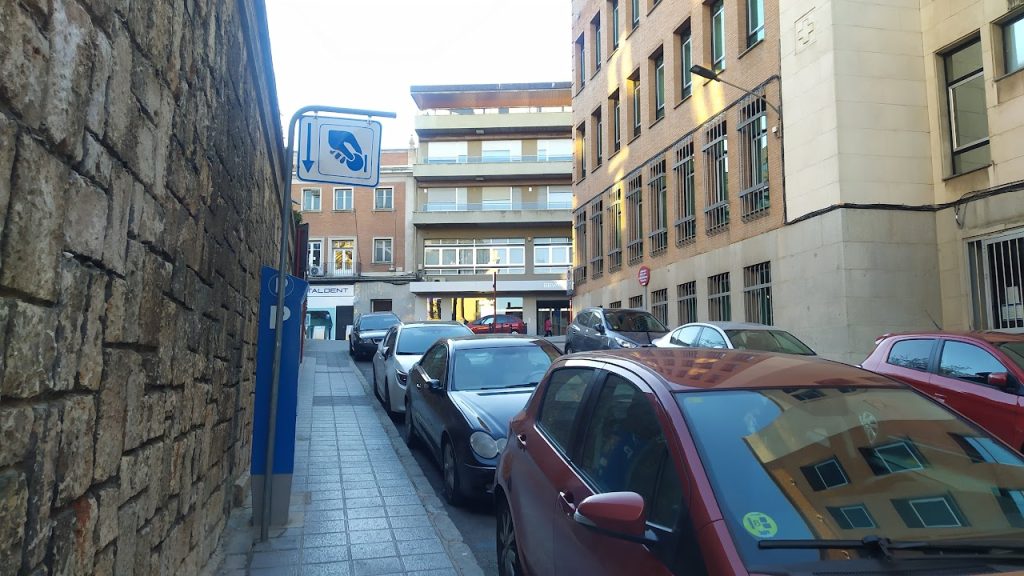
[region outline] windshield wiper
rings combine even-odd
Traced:
[[[893,551],[918,551],[990,553],[995,551],[1024,552],[1024,542],[1013,540],[963,540],[901,541],[873,535],[869,535],[860,540],[818,539],[788,540],[760,540],[757,545],[761,549],[860,549],[867,550],[885,558],[892,558]]]

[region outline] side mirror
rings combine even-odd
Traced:
[[[380,350],[381,356],[385,358],[388,357],[388,356],[390,349],[388,346],[381,346]]]
[[[435,378],[428,378],[426,381],[430,390],[441,390],[441,384],[439,380]]]
[[[1009,383],[1009,377],[1007,372],[994,372],[987,375],[987,384],[1001,388],[1007,387]]]
[[[604,325],[602,324],[598,324],[595,328],[598,333],[602,335],[606,333],[606,330]]]
[[[638,543],[650,543],[651,539],[646,536],[646,517],[644,500],[639,494],[632,492],[609,492],[611,493],[595,494],[585,499],[576,507],[573,517],[575,522],[596,532],[612,537]]]

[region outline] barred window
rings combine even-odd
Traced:
[[[697,321],[697,304],[696,281],[691,281],[677,285],[677,291],[678,323],[681,325]]]
[[[705,206],[706,230],[708,234],[719,232],[727,227],[729,220],[728,187],[728,156],[726,122],[723,120],[712,126],[705,132],[705,145],[703,149],[704,157],[706,200]]]
[[[642,101],[640,89],[640,71],[636,70],[629,78],[629,84],[632,101],[630,112],[631,112],[632,127],[631,138],[637,138],[641,133],[641,101]]]
[[[609,212],[609,219],[612,225],[612,232],[610,240],[610,248],[608,261],[609,271],[614,271],[620,269],[622,264],[623,217],[622,204],[622,192],[621,188],[616,188],[612,193],[608,210]]]
[[[667,201],[666,162],[664,158],[650,165],[649,174],[650,208],[651,212],[650,217],[652,229],[650,234],[651,244],[651,255],[657,255],[663,253],[667,247]]]
[[[667,289],[660,289],[651,292],[651,314],[664,324],[668,325],[668,312]]]
[[[599,167],[603,161],[603,124],[601,108],[599,106],[592,114],[593,138],[592,143],[594,158],[594,168]]]
[[[592,204],[590,215],[590,223],[592,242],[592,258],[589,264],[592,278],[598,278],[603,274],[604,262],[603,256],[604,252],[603,227],[603,202],[600,199]]]
[[[611,130],[613,154],[619,150],[621,146],[621,111],[619,90],[616,90],[609,98],[609,108],[611,111],[611,119],[612,125]]]
[[[618,309],[622,307],[621,305],[621,301],[614,301],[609,304],[609,309]]]
[[[694,153],[692,138],[687,138],[675,151],[674,176],[676,191],[676,202],[675,241],[677,245],[694,242],[696,235],[695,188]]]
[[[633,296],[629,298],[629,308],[643,308],[643,295],[636,295],[638,296]]]
[[[744,296],[746,321],[771,325],[773,321],[771,294],[771,271],[770,262],[765,262],[744,268]]]
[[[741,217],[745,220],[767,215],[770,205],[769,196],[766,103],[762,97],[749,99],[740,109],[742,120],[739,127],[742,163],[740,196],[742,209]]]
[[[581,180],[586,177],[587,171],[587,156],[589,152],[587,148],[586,133],[585,123],[582,123],[577,126],[576,133],[576,148],[578,152],[578,161],[577,165],[578,171],[578,179]]]
[[[626,213],[628,225],[627,229],[628,237],[627,249],[629,266],[642,261],[643,257],[643,229],[642,174],[638,172],[635,176],[628,181],[626,201]]]
[[[574,229],[575,233],[576,263],[577,265],[574,271],[574,283],[578,285],[586,282],[587,278],[587,228],[586,209],[582,208],[575,213],[575,224]]]
[[[727,321],[731,320],[731,310],[730,293],[729,272],[708,277],[708,295],[709,317],[710,321]]]

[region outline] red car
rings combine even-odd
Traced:
[[[496,475],[497,553],[500,574],[668,575],[899,574],[988,574],[1024,569],[1024,458],[980,428],[906,385],[858,368],[817,358],[749,351],[678,348],[639,348],[565,355],[554,362],[524,408],[511,421]]]
[[[875,349],[862,364],[864,368],[901,380],[965,415],[1020,451],[1024,451],[1024,353],[1024,335],[990,332],[935,332],[907,334],[887,334],[877,340]]]
[[[499,333],[526,334],[526,325],[521,318],[511,315],[487,315],[466,324],[475,334]]]

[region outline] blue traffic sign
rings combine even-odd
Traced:
[[[341,184],[371,187],[379,183],[379,166],[381,139],[381,125],[377,121],[355,118],[304,116],[299,119],[299,143],[297,154],[296,174],[299,180],[314,182]]]

